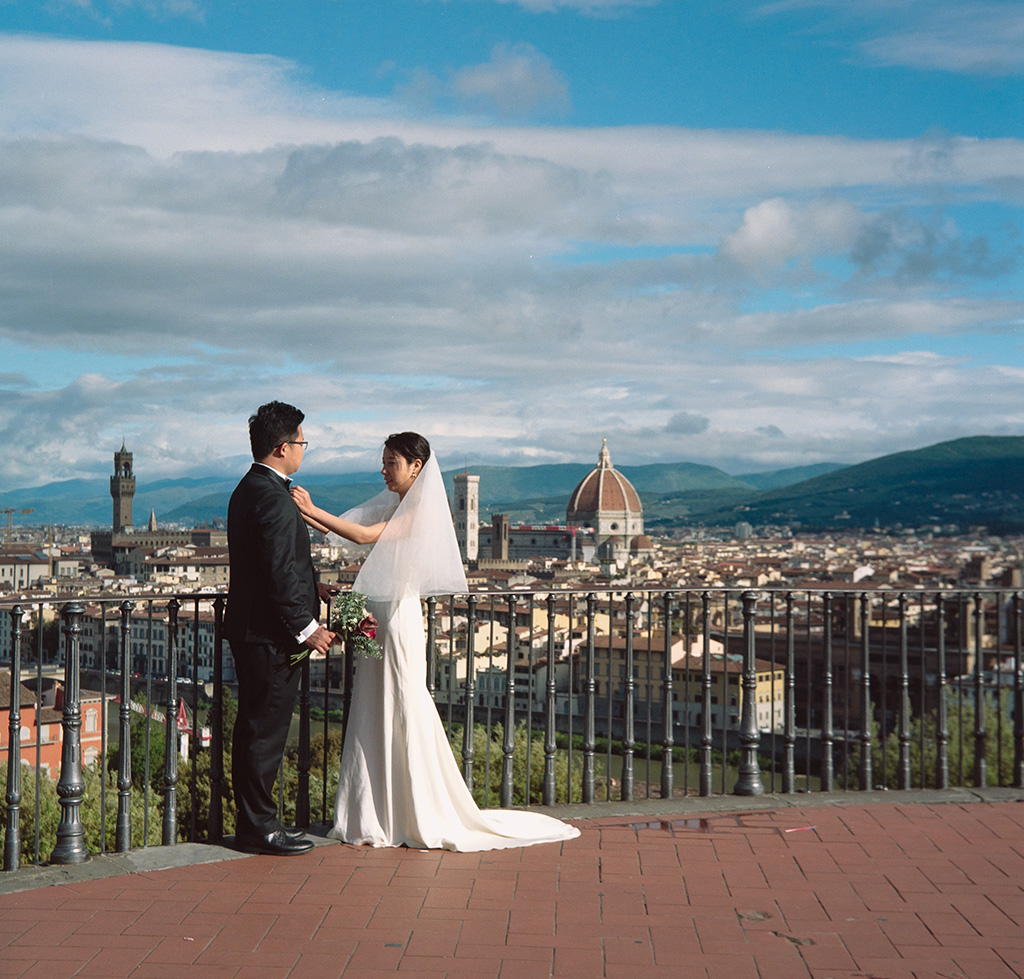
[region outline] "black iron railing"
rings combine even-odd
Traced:
[[[483,805],[520,806],[699,796],[999,785],[1024,787],[1021,592],[1003,589],[851,590],[703,589],[476,593],[426,601],[427,681],[468,782]],[[24,863],[76,864],[97,852],[225,838],[234,823],[225,767],[232,670],[223,632],[224,595],[179,594],[0,605],[0,660],[10,677],[4,794],[4,871],[16,871]],[[344,726],[353,675],[353,658],[338,651],[303,667],[295,745],[278,783],[281,817],[303,828],[330,819],[337,760],[331,752],[332,732]]]

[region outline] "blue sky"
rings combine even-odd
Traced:
[[[246,459],[245,417],[262,401],[282,397],[306,410],[310,471],[364,470],[375,465],[382,436],[402,428],[420,429],[454,465],[593,461],[606,437],[616,464],[695,460],[735,473],[829,461],[852,462],[967,435],[1024,433],[1024,133],[1024,7],[1019,2],[958,0],[305,0],[300,4],[211,0],[0,0],[0,431],[21,449],[0,460],[0,489],[110,473],[112,452],[127,439],[141,479],[241,469]]]

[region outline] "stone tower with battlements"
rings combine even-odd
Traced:
[[[132,453],[127,451],[123,441],[121,448],[114,456],[115,473],[110,479],[110,491],[113,501],[113,509],[112,528],[114,533],[124,532],[132,528],[132,507],[135,490],[135,479],[132,468],[133,464]]]

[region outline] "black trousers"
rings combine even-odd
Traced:
[[[238,680],[238,712],[233,734],[232,751],[232,779],[236,808],[236,835],[263,836],[281,829],[273,787],[282,760],[301,677],[301,666],[291,667],[289,660],[297,647],[282,649],[267,645],[232,642],[231,648]]]

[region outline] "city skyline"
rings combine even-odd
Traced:
[[[606,437],[617,466],[689,460],[735,474],[830,462],[849,464],[964,436],[1024,433],[1022,264],[1024,11],[1012,2],[854,4],[836,0],[690,0],[316,0],[288,12],[278,4],[187,1],[141,4],[88,0],[78,3],[0,7],[0,283],[0,431],[18,448],[0,460],[0,489],[108,476],[110,455],[124,439],[152,479],[245,467],[245,418],[263,401],[281,397],[306,411],[307,473],[372,472],[387,433],[412,427],[431,438],[443,466],[590,463]]]

